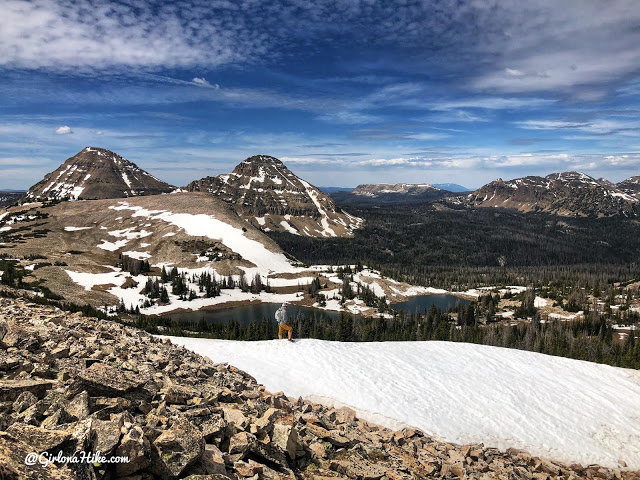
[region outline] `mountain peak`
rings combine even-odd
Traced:
[[[204,191],[212,193],[231,205],[240,216],[264,231],[277,230],[307,236],[323,237],[338,236],[350,236],[354,229],[358,228],[363,221],[344,212],[337,207],[331,198],[309,183],[301,179],[288,169],[282,161],[274,157],[266,155],[255,155],[244,160],[235,167],[232,173],[204,178],[190,183],[186,189],[190,191]]]
[[[482,187],[469,196],[473,205],[480,206],[514,208],[523,212],[534,211],[541,211],[571,216],[611,216],[615,215],[636,216],[640,213],[640,202],[632,194],[607,181],[600,181],[582,172],[570,171],[549,174],[545,177],[531,176],[504,181],[496,180]]]
[[[45,198],[61,200],[120,198],[142,195],[150,195],[170,192],[175,188],[156,178],[133,163],[112,151],[98,147],[86,147],[75,155],[67,159],[59,168],[45,176],[43,180],[31,187],[27,193],[29,199]]]

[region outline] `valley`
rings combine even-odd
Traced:
[[[593,462],[609,468],[636,466],[638,460],[622,440],[629,423],[618,420],[630,407],[622,405],[599,431],[589,415],[552,426],[557,435],[572,439],[550,444],[540,428],[548,432],[545,408],[535,398],[542,391],[555,392],[556,384],[548,379],[562,370],[561,383],[576,384],[572,374],[581,376],[580,390],[595,388],[591,377],[610,373],[617,387],[607,387],[613,397],[620,388],[636,395],[635,371],[640,370],[640,225],[636,216],[634,192],[618,196],[614,187],[602,187],[573,174],[556,176],[547,186],[559,184],[565,198],[562,208],[544,207],[536,188],[527,184],[514,203],[510,196],[501,207],[479,200],[481,192],[457,194],[427,185],[364,185],[352,192],[334,191],[329,196],[293,174],[276,158],[258,154],[240,163],[233,173],[194,181],[187,188],[157,187],[155,178],[113,152],[88,147],[0,212],[0,296],[10,310],[26,299],[36,305],[89,315],[159,335],[219,362],[230,362],[252,372],[267,386],[331,406],[349,405],[358,417],[393,428],[417,427],[444,442],[495,445],[498,449],[519,448],[558,462]],[[535,418],[530,428],[518,429],[520,412],[494,395],[516,396],[511,387],[530,360],[537,366],[530,376],[531,393],[521,395],[519,406]],[[290,321],[300,357],[271,340],[278,335],[273,313],[284,302],[291,304]],[[445,380],[447,370],[456,379],[472,358],[488,378],[476,386]],[[454,410],[470,421],[453,423],[414,411],[445,411],[452,395],[465,404]],[[281,383],[279,361],[296,363],[287,383]],[[109,182],[86,183],[109,161]],[[554,407],[565,418],[572,407],[568,396]],[[469,423],[479,408],[490,426]],[[562,182],[589,182],[588,192]],[[318,366],[317,383],[302,380]],[[537,203],[522,207],[531,188]],[[598,194],[614,200],[615,204],[592,201]],[[396,375],[394,391],[386,388],[387,379]],[[266,359],[275,370],[262,368],[258,359]],[[595,213],[581,210],[593,205],[605,209]],[[571,426],[571,421],[586,425],[582,430]],[[436,384],[448,385],[435,396]],[[514,371],[501,377],[506,364]],[[133,189],[131,177],[143,181]],[[385,362],[371,361],[382,353]],[[417,368],[415,376],[401,373]],[[572,444],[589,445],[577,451]]]

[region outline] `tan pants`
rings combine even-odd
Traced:
[[[286,324],[279,324],[278,333],[279,337],[281,337],[283,332],[283,331],[287,331],[289,336],[290,336],[292,332],[292,328],[290,325]]]

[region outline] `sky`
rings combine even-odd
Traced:
[[[181,0],[175,1],[3,0],[0,22],[0,188],[26,189],[87,145],[111,149],[169,183],[180,186],[200,177],[228,172],[248,155],[267,154],[280,158],[295,173],[318,186],[353,186],[363,183],[458,183],[473,189],[492,180],[575,170],[616,182],[640,173],[640,3],[636,0],[421,0]]]

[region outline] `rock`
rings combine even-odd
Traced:
[[[86,418],[90,413],[88,392],[84,391],[79,394],[75,396],[71,402],[64,408],[67,414],[76,419],[79,420]]]
[[[280,411],[274,408],[270,408],[254,423],[258,428],[267,433],[270,433],[273,427],[273,424],[279,415]]]
[[[49,356],[50,358],[55,359],[67,358],[69,355],[70,351],[69,347],[63,346],[60,347],[55,349],[50,352]]]
[[[343,407],[335,411],[335,421],[340,424],[351,423],[355,422],[356,418],[356,412],[350,408],[346,407]]]
[[[118,476],[123,477],[147,468],[151,465],[150,452],[150,444],[148,439],[143,432],[141,428],[136,426],[127,433],[122,439],[116,451],[116,456],[123,456],[128,458],[128,462],[116,464],[116,472]]]
[[[206,441],[208,441],[215,437],[220,436],[227,426],[227,421],[221,416],[217,414],[212,414],[210,418],[205,422],[201,426],[202,433]]]
[[[0,319],[0,342],[2,342],[8,330],[7,324],[6,321]]]
[[[124,415],[120,414],[121,415],[115,415],[109,420],[93,420],[92,424],[93,446],[93,451],[96,452],[100,451],[104,456],[110,455],[118,445],[122,432],[121,432],[124,422]]]
[[[40,452],[50,450],[59,446],[71,438],[70,432],[59,430],[49,430],[25,424],[15,423],[6,430],[11,436],[26,443],[32,447],[35,451]]]
[[[77,476],[73,474],[66,468],[60,468],[51,463],[45,466],[40,464],[28,465],[25,464],[25,459],[27,455],[33,452],[33,447],[19,440],[4,432],[0,432],[0,479],[5,480],[77,480]]]
[[[147,396],[147,394],[142,389],[147,380],[145,377],[101,363],[94,363],[90,367],[79,372],[77,381],[73,389],[79,391],[85,390],[92,396],[120,397],[132,392]]]
[[[230,426],[234,426],[238,431],[242,431],[249,425],[249,421],[247,418],[239,409],[230,407],[222,407],[224,418]]]
[[[232,436],[229,442],[229,454],[245,454],[256,442],[256,437],[250,433],[242,431]]]
[[[58,408],[54,413],[43,420],[40,426],[46,429],[54,429],[59,425],[71,422],[72,420],[63,408]]]
[[[42,398],[47,391],[57,385],[55,382],[44,380],[34,380],[25,379],[21,380],[0,380],[0,402],[5,401],[14,401],[24,392],[30,392],[38,399]]]
[[[292,426],[277,423],[273,425],[273,431],[271,435],[271,439],[273,443],[287,453],[290,459],[296,459],[296,451],[298,444],[298,435],[296,431]]]
[[[215,474],[226,475],[226,469],[224,460],[222,452],[214,445],[206,444],[204,452],[201,461],[206,474]]]
[[[179,417],[173,424],[170,429],[164,431],[153,443],[157,450],[164,471],[169,473],[171,478],[176,478],[190,466],[200,459],[205,450],[205,442],[200,430],[184,417]]]
[[[12,408],[15,413],[20,413],[24,411],[28,408],[36,404],[39,399],[30,391],[24,391],[17,397],[12,406]]]
[[[327,458],[328,454],[326,445],[322,442],[315,442],[310,445],[309,448],[315,457],[322,459],[323,459]]]

